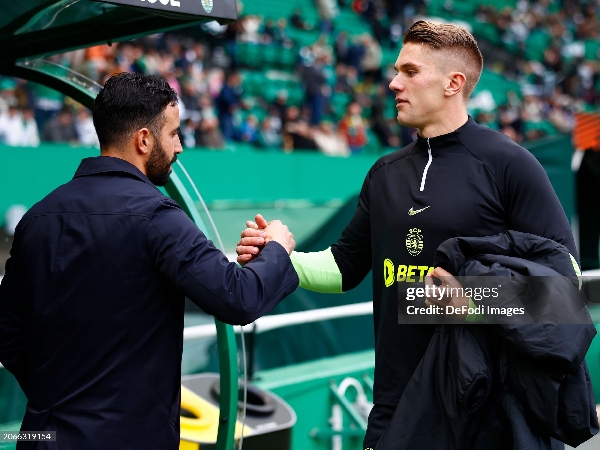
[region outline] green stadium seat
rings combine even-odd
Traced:
[[[480,22],[473,20],[468,22],[472,25],[472,31],[474,36],[484,39],[495,45],[501,45],[502,43],[500,36],[496,28],[493,24]]]
[[[339,93],[335,92],[337,93],[333,93],[330,99],[331,108],[333,113],[339,120],[344,114],[347,106],[350,102],[351,99],[349,95],[343,93]]]
[[[532,130],[538,130],[542,131],[547,135],[553,135],[557,133],[557,129],[550,121],[543,120],[539,122],[525,122],[525,131],[526,133]]]
[[[542,61],[544,51],[550,43],[551,39],[550,35],[544,30],[536,30],[531,33],[527,39],[526,44],[525,55],[526,59],[536,61]]]
[[[600,43],[596,40],[587,40],[584,42],[585,50],[585,59],[589,61],[597,61],[600,57]]]

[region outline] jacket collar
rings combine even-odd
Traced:
[[[452,145],[456,145],[460,143],[460,138],[461,134],[468,132],[470,128],[477,124],[469,114],[467,122],[457,129],[449,133],[430,138],[424,138],[419,135],[417,137],[417,149],[426,153],[429,147],[434,152],[437,150],[442,150]]]
[[[156,187],[139,169],[132,164],[120,158],[105,156],[100,156],[96,157],[84,158],[81,162],[73,178],[75,178],[103,173],[124,173],[134,177],[154,187]]]

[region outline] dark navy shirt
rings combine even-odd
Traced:
[[[360,195],[357,211],[338,242],[332,246],[332,253],[341,272],[344,291],[356,287],[372,268],[376,357],[375,362],[374,403],[396,405],[428,345],[433,331],[432,325],[399,325],[399,300],[405,286],[423,281],[423,277],[431,270],[435,251],[441,243],[450,238],[492,236],[511,229],[551,239],[565,245],[577,259],[577,253],[568,220],[543,168],[533,155],[506,136],[476,123],[470,117],[464,125],[452,133],[428,139],[420,138],[404,148],[379,159],[367,174]]]
[[[39,448],[92,449],[177,449],[179,440],[179,397],[185,296],[219,320],[232,324],[247,324],[268,312],[297,287],[298,279],[286,251],[276,241],[267,244],[259,257],[242,268],[231,262],[213,245],[174,201],[166,197],[133,165],[118,158],[98,157],[83,160],[72,181],[58,188],[30,209],[18,225],[5,276],[0,287],[0,362],[16,376],[29,401],[23,424],[23,430],[57,430],[57,443]]]

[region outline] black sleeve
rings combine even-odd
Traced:
[[[371,172],[369,172],[363,184],[358,200],[358,204],[356,212],[350,222],[346,227],[337,243],[331,246],[331,250],[337,265],[342,275],[342,290],[345,292],[358,286],[372,268],[371,234],[370,219],[370,180]]]
[[[176,203],[169,199],[164,199],[159,202],[150,219],[149,236],[150,251],[160,271],[190,299],[207,313],[226,323],[237,325],[244,325],[250,323],[270,311],[284,298],[297,288],[299,280],[285,249],[278,242],[269,242],[261,252],[258,258],[241,267],[226,258],[179,207]]]
[[[17,231],[11,252],[11,256],[6,263],[5,275],[0,286],[0,362],[10,372],[14,375],[24,392],[26,392],[27,344],[27,311],[25,300],[21,294],[18,273],[18,265],[17,261],[19,236]]]
[[[543,167],[529,151],[522,149],[517,156],[513,157],[507,165],[505,171],[505,210],[507,214],[508,228],[514,230],[533,234],[553,240],[565,246],[578,262],[579,260],[577,251],[569,222],[563,209]]]

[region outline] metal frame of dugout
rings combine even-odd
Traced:
[[[219,0],[213,4],[213,0],[80,0],[32,0],[17,2],[3,0],[0,21],[0,40],[3,50],[0,54],[0,75],[15,77],[46,86],[74,99],[90,109],[99,90],[99,85],[84,76],[43,58],[50,55],[101,44],[108,44],[215,20],[222,24],[237,20],[236,0]],[[228,450],[234,448],[235,440],[234,433],[238,408],[238,376],[237,349],[233,327],[215,320],[220,368],[218,433],[215,450]],[[178,175],[174,171],[165,189],[167,194],[177,202],[208,237],[208,232],[197,210],[191,197]]]

